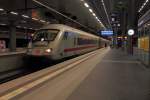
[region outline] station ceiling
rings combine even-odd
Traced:
[[[16,21],[16,25],[19,26],[21,26],[25,28],[36,29],[40,27],[45,24],[49,23],[58,23],[58,19],[63,21],[64,20],[65,21],[60,14],[57,14],[52,11],[52,8],[53,9],[61,13],[74,19],[81,24],[88,27],[90,29],[97,31],[104,28],[102,26],[89,11],[87,7],[84,6],[83,0],[34,0],[39,2],[42,4],[38,4],[32,0],[0,0],[0,8],[2,8],[6,11],[0,11],[0,24],[4,24],[3,23],[7,24],[9,23],[11,19]],[[125,0],[89,0],[84,0],[90,7],[101,21],[107,29],[111,29],[111,15],[113,12],[115,8],[115,6],[122,2],[124,5]],[[32,18],[32,11],[34,10],[38,10],[44,14],[45,14],[47,18],[43,17],[39,20],[38,21],[33,19]],[[139,2],[138,6],[140,7],[143,2],[143,0],[137,0],[137,2]],[[19,14],[17,15],[16,15],[9,12],[16,12]],[[26,18],[21,15],[26,15],[30,18]],[[45,8],[44,6],[50,7],[51,9]],[[103,1],[105,2],[103,3],[102,1]],[[44,23],[43,21],[44,19]]]

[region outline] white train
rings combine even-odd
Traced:
[[[89,52],[97,49],[106,45],[106,43],[109,43],[108,40],[103,39],[99,37],[86,32],[84,32],[80,30],[64,25],[60,24],[52,24],[44,27],[37,31],[33,39],[33,42],[29,44],[28,50],[27,54],[31,56],[42,56],[47,57],[53,60],[56,60],[75,55],[77,55]]]

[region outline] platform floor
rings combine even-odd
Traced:
[[[36,73],[31,74],[32,78],[38,76],[39,78],[28,83],[22,83],[25,85],[18,85],[18,87],[12,88],[5,91],[6,87],[11,86],[18,83],[28,79],[31,78],[30,75],[25,78],[22,78],[15,81],[15,80],[9,83],[9,82],[0,86],[0,100],[8,100],[8,98],[12,100],[150,100],[150,69],[149,69],[144,66],[139,62],[132,56],[130,56],[120,50],[119,50],[107,48],[98,50],[92,52],[92,54],[88,54],[88,59],[81,61],[82,60],[86,58],[87,54],[79,57],[73,59],[79,59],[78,60],[70,64],[70,62],[72,59],[61,64],[56,65],[53,67],[48,68],[40,71]],[[52,68],[60,67],[61,65],[64,66],[74,66],[74,67],[50,79],[51,76],[59,72],[50,73],[49,71]],[[41,75],[47,73],[46,76],[45,75],[39,77],[40,73]],[[38,83],[39,81],[40,85],[34,85]],[[4,90],[4,93],[1,91]],[[57,70],[60,71],[62,70]]]
[[[128,55],[120,50],[117,50],[113,49],[115,50],[110,50],[106,55],[103,60],[99,62],[99,63],[90,74],[80,85],[68,98],[67,100],[150,100],[150,73],[149,69],[147,69],[142,65],[133,57]]]

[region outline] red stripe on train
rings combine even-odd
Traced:
[[[94,45],[95,46],[87,46],[74,48],[68,48],[64,49],[64,52],[69,52],[76,51],[89,48],[98,47]]]

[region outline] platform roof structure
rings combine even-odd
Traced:
[[[42,4],[54,9],[59,12],[71,18],[75,18],[76,21],[90,29],[97,31],[98,30],[111,27],[109,22],[108,21],[108,16],[106,15],[106,11],[104,10],[103,3],[99,0],[83,0],[85,1],[80,0],[73,0],[75,1],[69,0],[37,0],[38,1]],[[56,14],[52,11],[35,2],[36,0],[1,0],[0,3],[0,8],[4,9],[6,11],[0,11],[0,17],[1,25],[8,24],[9,21],[11,20],[15,20],[17,24],[17,26],[20,26],[26,28],[31,28],[35,29],[43,25],[45,23],[36,22],[36,21],[32,19],[32,10],[43,10],[43,14],[44,13],[50,18],[42,19],[39,20],[46,20],[46,22],[55,23],[56,23],[53,19],[53,18],[57,20],[61,18],[62,16]],[[112,9],[112,2],[109,2],[112,0],[105,0],[104,2],[106,5],[106,9],[109,16],[112,13],[110,12]],[[90,13],[89,9],[93,9],[92,10],[103,24],[104,26],[96,20],[95,16],[94,16]],[[88,4],[90,6],[89,8],[85,7],[84,2]],[[26,18],[21,15],[26,15],[30,17],[31,18]],[[14,13],[15,12],[17,13]],[[110,16],[109,17],[110,19]]]
[[[120,3],[122,2],[123,4],[124,5],[126,1],[124,0],[1,0],[0,3],[0,8],[2,8],[0,11],[0,25],[2,25],[9,24],[10,20],[12,20],[16,21],[16,26],[24,28],[32,29],[36,29],[40,27],[44,24],[51,23],[58,23],[58,19],[59,20],[65,21],[63,17],[60,14],[56,13],[50,9],[46,8],[49,7],[63,14],[79,23],[79,27],[81,24],[81,27],[85,26],[88,29],[95,32],[99,30],[106,29],[104,28],[110,29],[112,28],[111,23],[111,16],[114,11],[115,11],[115,7]],[[47,17],[43,17],[38,20],[36,20],[32,18],[33,12],[31,11],[36,10],[37,10],[41,13],[42,11],[42,15],[46,16]],[[143,4],[144,0],[137,0],[138,4],[138,9]],[[100,21],[100,23],[95,17],[91,12],[95,13],[95,14]],[[87,7],[86,8],[85,3],[87,3],[89,7]],[[93,9],[92,10],[90,13],[89,9]],[[140,13],[144,13],[145,9],[144,10]],[[40,4],[36,2],[35,1],[41,2],[40,3]],[[66,20],[67,22],[70,20]],[[78,24],[75,25],[78,26]],[[13,13],[16,12],[18,13]],[[4,8],[4,12],[3,10]]]

